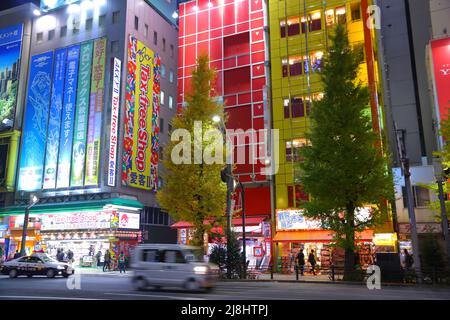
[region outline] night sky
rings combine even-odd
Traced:
[[[13,7],[21,5],[27,3],[32,2],[39,6],[40,2],[40,0],[0,0],[0,11],[3,10]]]

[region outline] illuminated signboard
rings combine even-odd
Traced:
[[[113,78],[112,100],[111,115],[110,142],[109,155],[108,181],[107,184],[110,186],[115,186],[116,174],[117,143],[118,139],[118,121],[119,113],[120,97],[121,65],[121,61],[114,57]]]
[[[124,145],[122,179],[122,184],[142,189],[156,191],[158,183],[159,121],[159,116],[160,72],[160,60],[159,56],[155,54],[141,42],[132,36],[129,36],[128,47],[128,70],[126,92],[126,104],[124,124],[125,124]]]
[[[20,61],[23,27],[21,24],[5,28],[0,30],[0,132],[11,129],[13,128],[16,106],[16,102],[18,82]]]
[[[53,60],[53,51],[41,54],[31,57],[27,100],[24,118],[23,135],[21,156],[19,170],[19,175],[18,190],[32,191],[40,189],[42,185],[45,151],[47,132],[48,116],[51,93],[51,79]]]
[[[321,226],[320,222],[316,221],[310,219],[305,217],[302,210],[292,210],[286,209],[288,210],[277,210],[277,230],[320,230]]]
[[[119,228],[122,229],[139,229],[140,219],[140,215],[135,213],[126,213],[120,212],[119,215]]]
[[[443,119],[447,118],[448,110],[450,106],[450,37],[442,39],[436,40],[431,41],[432,58],[434,75],[433,77],[435,88],[436,97],[436,101],[440,117],[439,122]]]
[[[88,128],[86,162],[85,185],[98,185],[99,168],[100,146],[102,122],[102,116],[104,97],[105,71],[106,49],[106,39],[102,38],[94,42],[93,63],[92,70],[91,89],[89,115]]]
[[[95,211],[90,212],[77,212],[69,213],[47,214],[41,216],[41,231],[60,230],[69,230],[92,229],[109,229],[111,226],[111,212]]]

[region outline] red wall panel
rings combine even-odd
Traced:
[[[242,92],[250,91],[250,67],[244,67],[235,69],[231,70],[224,71],[224,93],[227,94]]]
[[[212,61],[222,59],[222,39],[214,39],[212,40],[211,41],[211,51],[210,58]]]
[[[209,38],[209,32],[203,32],[198,34],[197,35],[197,40],[198,42],[202,41],[209,40],[210,36]]]
[[[226,126],[227,128],[234,129],[241,129],[246,130],[252,127],[251,118],[251,106],[249,105],[244,105],[246,106],[241,106],[229,108],[225,109],[228,115],[228,120]]]
[[[261,41],[265,38],[263,38],[264,32],[263,34],[263,29],[259,29],[257,30],[252,30],[252,35],[251,40],[252,42]]]
[[[209,30],[209,11],[205,10],[206,11],[199,12],[198,15],[198,32],[201,32]]]
[[[246,1],[236,2],[237,19],[236,20],[237,23],[249,21],[249,3]]]
[[[259,104],[254,104],[253,108],[253,112],[254,116],[259,116],[264,115],[264,107],[263,103],[257,103]]]
[[[243,23],[237,24],[236,31],[237,33],[246,32],[249,30],[249,22],[245,22]]]
[[[263,77],[259,78],[257,78],[252,80],[252,89],[255,90],[262,90],[265,84],[265,78]]]
[[[214,8],[210,10],[210,17],[211,21],[210,25],[211,29],[223,28],[222,27],[222,10],[219,8]]]
[[[195,44],[193,45],[189,45],[185,47],[185,66],[187,66],[194,65],[196,62],[196,46]]]
[[[209,55],[209,41],[202,41],[204,42],[199,42],[197,48],[197,56],[202,55],[200,54],[205,54]]]
[[[262,0],[252,0],[251,3],[251,11],[263,10],[262,9]]]
[[[232,5],[226,5],[224,8],[223,22],[224,26],[232,25],[235,24],[235,17],[236,19],[235,13],[235,9],[234,4],[230,4]]]
[[[265,74],[265,69],[264,64],[259,64],[255,65],[252,65],[252,75],[253,77],[264,76]]]
[[[224,37],[223,41],[224,49],[224,57],[228,57],[247,54],[250,52],[249,35],[248,31],[244,33],[237,34],[230,36]]]
[[[196,15],[194,14],[193,14],[186,16],[186,20],[185,27],[186,30],[185,34],[187,35],[191,35],[196,33]]]

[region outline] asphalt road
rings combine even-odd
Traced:
[[[450,288],[438,288],[428,287],[424,288],[402,287],[383,287],[379,290],[368,290],[365,286],[337,284],[269,282],[218,282],[216,289],[210,293],[192,293],[173,288],[157,290],[134,291],[130,283],[129,273],[125,276],[117,274],[112,275],[82,274],[78,283],[74,279],[35,277],[31,278],[23,277],[11,279],[6,276],[0,276],[0,300],[39,300],[43,299],[58,300],[176,300],[308,300],[404,300],[416,299],[420,300],[433,299],[450,300]]]

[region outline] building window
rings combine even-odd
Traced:
[[[319,72],[322,70],[323,55],[323,52],[321,51],[316,51],[318,52],[313,52],[310,57],[311,61],[312,73]]]
[[[145,38],[148,38],[148,29],[149,31],[148,26],[146,23],[144,27],[145,29]]]
[[[346,10],[345,6],[337,8],[336,9],[336,14],[335,12],[336,18],[336,23],[341,24],[346,24]]]
[[[280,21],[280,33],[282,38],[286,37],[286,28],[288,36],[294,36],[300,34],[300,21],[299,17],[294,17],[292,18],[288,18],[290,19]]]
[[[312,32],[321,30],[322,27],[321,14],[320,12],[315,12],[308,16],[309,24],[309,31]]]
[[[157,44],[157,33],[158,32],[154,31],[153,38],[153,42],[156,47]]]
[[[169,82],[172,83],[174,82],[174,72],[171,70],[170,69],[169,76]]]
[[[163,133],[164,131],[164,119],[162,118],[160,118],[160,133]]]
[[[352,21],[354,21],[361,20],[361,16],[360,3],[355,3],[351,4],[351,15]]]
[[[170,52],[171,57],[174,57],[174,47],[171,43],[170,47],[171,53]]]
[[[78,21],[74,21],[73,24],[72,34],[75,35],[79,34],[80,28],[80,22]]]
[[[36,37],[37,43],[39,43],[43,42],[43,32],[39,32]]]
[[[430,203],[431,198],[430,197],[430,192],[427,188],[420,186],[413,186],[413,190],[414,206],[417,208],[421,208],[428,207]],[[402,187],[403,200],[403,204],[404,208],[408,207],[407,195],[405,187]]]
[[[164,37],[162,40],[163,48],[163,52],[167,51],[166,50],[166,40]]]
[[[98,24],[100,28],[101,28],[105,27],[106,21],[106,16],[105,14],[100,16],[99,15],[99,20]]]
[[[333,9],[330,9],[325,12],[325,18],[326,26],[328,27],[332,27],[334,25],[335,21],[335,13]]]
[[[301,185],[290,185],[292,186],[288,186],[288,206],[292,208],[299,208],[303,205],[302,204],[308,201],[309,201],[309,195],[306,193]]]
[[[301,56],[295,56],[293,57],[289,57],[289,59],[282,59],[282,73],[283,77],[287,77],[289,72],[290,77],[291,76],[302,75],[302,60]]]
[[[297,138],[299,139],[294,139],[291,141],[286,141],[286,161],[289,162],[293,161],[294,162],[300,162],[304,159],[300,156],[300,152],[301,148],[307,145],[307,140],[303,138]]]
[[[92,30],[93,26],[93,18],[90,18],[86,20],[86,30],[88,31]]]
[[[112,23],[115,24],[119,23],[120,13],[120,11],[115,11],[114,13],[113,11],[112,19]]]
[[[169,95],[168,101],[169,107],[169,109],[172,109],[173,107],[173,97]]]
[[[62,26],[60,30],[60,35],[61,39],[62,37],[66,37],[67,35],[67,26]]]
[[[55,37],[55,30],[53,29],[54,30],[50,30],[48,33],[48,40],[50,41],[54,39]]]
[[[117,40],[113,41],[111,41],[111,53],[118,53],[119,51],[119,41]]]
[[[165,94],[163,90],[161,90],[160,95],[160,102],[163,106],[164,104]]]
[[[135,17],[134,20],[134,27],[137,32],[139,28],[139,19],[136,15]]]
[[[161,75],[164,79],[166,75],[166,67],[163,63],[161,66]]]

